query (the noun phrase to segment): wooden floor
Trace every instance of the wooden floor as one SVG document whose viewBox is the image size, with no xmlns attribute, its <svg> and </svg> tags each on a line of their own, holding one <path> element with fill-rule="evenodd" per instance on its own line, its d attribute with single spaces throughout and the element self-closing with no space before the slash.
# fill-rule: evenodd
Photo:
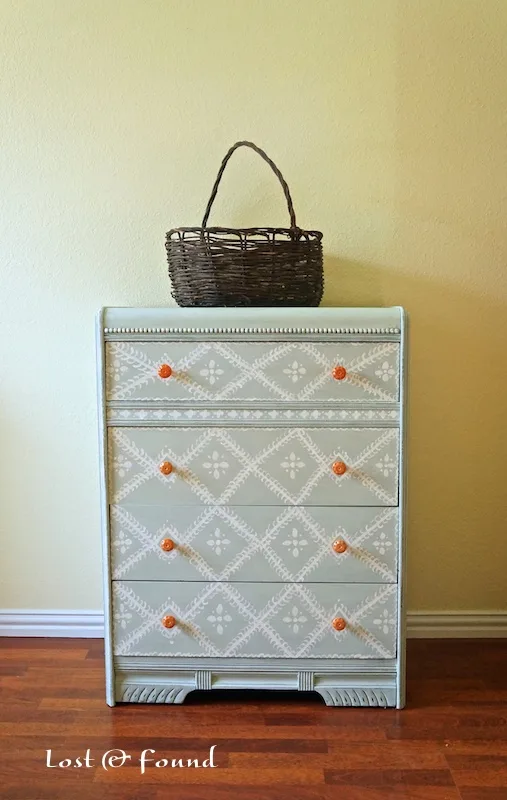
<svg viewBox="0 0 507 800">
<path fill-rule="evenodd" d="M 183 706 L 118 706 L 112 710 L 104 704 L 103 646 L 100 640 L 0 639 L 0 797 L 8 800 L 222 800 L 233 798 L 244 800 L 401 800 L 507 800 L 507 640 L 410 641 L 408 656 L 408 707 L 404 710 L 326 708 L 318 695 L 283 693 L 193 693 Z M 205 759 L 214 744 L 216 768 L 148 768 L 141 776 L 139 758 L 143 749 L 152 748 L 158 758 Z M 52 749 L 52 763 L 85 755 L 89 747 L 94 767 L 47 768 L 45 750 Z M 117 747 L 133 757 L 125 766 L 106 770 L 99 765 L 104 752 Z"/>
</svg>

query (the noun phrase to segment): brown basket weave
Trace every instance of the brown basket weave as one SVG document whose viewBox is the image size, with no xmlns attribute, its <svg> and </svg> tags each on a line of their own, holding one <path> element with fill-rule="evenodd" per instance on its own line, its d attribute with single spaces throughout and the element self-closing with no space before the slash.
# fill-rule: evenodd
<svg viewBox="0 0 507 800">
<path fill-rule="evenodd" d="M 278 168 L 265 152 L 251 142 L 243 141 L 233 145 L 222 162 L 200 227 L 183 227 L 170 230 L 166 237 L 166 248 L 173 296 L 179 306 L 319 306 L 323 291 L 322 232 L 298 229 L 289 188 Z M 268 163 L 279 180 L 285 195 L 290 217 L 290 228 L 252 228 L 238 229 L 218 227 L 207 227 L 208 218 L 225 168 L 233 152 L 241 146 L 250 147 Z"/>
</svg>

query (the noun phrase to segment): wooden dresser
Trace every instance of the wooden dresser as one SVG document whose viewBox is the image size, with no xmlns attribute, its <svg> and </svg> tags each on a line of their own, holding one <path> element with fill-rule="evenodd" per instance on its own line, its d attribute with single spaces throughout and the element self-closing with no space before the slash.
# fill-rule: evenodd
<svg viewBox="0 0 507 800">
<path fill-rule="evenodd" d="M 105 308 L 97 323 L 105 591 L 107 702 L 181 703 L 190 691 L 229 688 L 293 689 L 319 692 L 329 706 L 404 706 L 403 528 L 404 485 L 403 470 L 405 315 L 401 308 L 147 309 Z"/>
</svg>

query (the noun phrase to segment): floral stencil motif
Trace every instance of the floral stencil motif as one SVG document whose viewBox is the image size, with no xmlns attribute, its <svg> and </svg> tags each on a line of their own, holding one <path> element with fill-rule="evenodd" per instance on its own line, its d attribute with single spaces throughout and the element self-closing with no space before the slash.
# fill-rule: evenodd
<svg viewBox="0 0 507 800">
<path fill-rule="evenodd" d="M 128 371 L 128 366 L 122 364 L 121 360 L 115 357 L 108 365 L 108 373 L 111 379 L 116 382 L 120 381 L 123 374 Z"/>
<path fill-rule="evenodd" d="M 288 457 L 285 461 L 281 462 L 281 466 L 288 472 L 291 479 L 295 479 L 296 476 L 300 469 L 305 466 L 304 462 L 299 459 L 294 452 L 291 452 Z"/>
<path fill-rule="evenodd" d="M 283 542 L 283 546 L 284 545 L 292 549 L 292 554 L 296 559 L 299 555 L 302 547 L 308 546 L 308 541 L 303 538 L 299 538 L 300 535 L 296 527 L 294 527 L 288 539 Z"/>
<path fill-rule="evenodd" d="M 224 551 L 229 543 L 230 545 L 230 540 L 223 535 L 219 528 L 216 528 L 212 537 L 206 542 L 214 551 L 218 555 L 222 554 L 223 549 Z"/>
<path fill-rule="evenodd" d="M 386 382 L 396 375 L 396 372 L 392 366 L 385 360 L 376 372 L 375 370 L 375 374 L 384 382 Z"/>
<path fill-rule="evenodd" d="M 295 360 L 289 367 L 284 369 L 282 373 L 289 375 L 292 382 L 295 383 L 300 380 L 301 377 L 306 374 L 306 368 L 301 365 Z"/>
<path fill-rule="evenodd" d="M 396 464 L 387 453 L 380 462 L 375 465 L 382 473 L 384 477 L 388 477 L 392 471 L 394 471 L 396 467 Z"/>
<path fill-rule="evenodd" d="M 113 546 L 120 550 L 121 554 L 125 554 L 128 549 L 131 547 L 132 541 L 124 531 L 120 530 L 117 536 L 113 541 Z"/>
<path fill-rule="evenodd" d="M 218 451 L 213 451 L 210 457 L 209 461 L 203 463 L 204 468 L 208 470 L 212 475 L 215 479 L 219 479 L 226 471 L 229 467 L 229 463 L 222 459 Z"/>
<path fill-rule="evenodd" d="M 114 618 L 117 623 L 124 629 L 126 628 L 127 624 L 132 618 L 132 614 L 126 608 L 124 603 L 120 603 L 119 607 L 114 613 Z"/>
<path fill-rule="evenodd" d="M 386 608 L 380 614 L 378 619 L 373 620 L 373 623 L 380 628 L 385 635 L 389 634 L 390 630 L 390 627 L 395 625 L 395 619 Z"/>
<path fill-rule="evenodd" d="M 232 617 L 226 612 L 222 604 L 220 602 L 216 607 L 215 612 L 211 614 L 206 619 L 211 622 L 213 626 L 216 630 L 218 634 L 222 635 L 227 624 L 232 621 Z"/>
<path fill-rule="evenodd" d="M 283 622 L 287 623 L 291 628 L 293 632 L 297 634 L 299 632 L 300 624 L 307 622 L 307 618 L 300 612 L 298 608 L 294 605 L 292 609 L 287 616 L 283 618 Z"/>
<path fill-rule="evenodd" d="M 113 464 L 114 470 L 119 476 L 123 478 L 129 472 L 133 465 L 123 454 L 119 453 L 113 458 Z"/>
<path fill-rule="evenodd" d="M 377 550 L 381 555 L 385 555 L 389 548 L 392 547 L 392 543 L 388 540 L 387 535 L 383 532 L 381 532 L 378 537 L 376 541 L 373 542 L 373 544 Z"/>
<path fill-rule="evenodd" d="M 214 359 L 210 359 L 206 367 L 200 370 L 200 375 L 206 378 L 211 385 L 214 385 L 217 381 L 220 375 L 224 374 L 224 370 L 221 369 L 216 363 Z"/>
</svg>

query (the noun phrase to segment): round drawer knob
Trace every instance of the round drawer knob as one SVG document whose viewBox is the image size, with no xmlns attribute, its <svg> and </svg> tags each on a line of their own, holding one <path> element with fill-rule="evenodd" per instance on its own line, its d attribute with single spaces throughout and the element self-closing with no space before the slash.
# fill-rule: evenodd
<svg viewBox="0 0 507 800">
<path fill-rule="evenodd" d="M 163 379 L 167 379 L 171 377 L 172 373 L 172 369 L 170 365 L 166 364 L 162 364 L 158 369 L 158 373 L 159 377 Z"/>
<path fill-rule="evenodd" d="M 343 380 L 347 377 L 347 372 L 345 368 L 341 365 L 338 365 L 334 367 L 333 371 L 333 375 L 334 379 L 339 380 Z"/>
<path fill-rule="evenodd" d="M 346 541 L 342 539 L 339 539 L 334 541 L 332 547 L 335 552 L 340 554 L 345 552 L 346 551 L 348 546 Z"/>
<path fill-rule="evenodd" d="M 332 467 L 333 471 L 335 474 L 340 476 L 345 474 L 347 470 L 347 465 L 342 461 L 337 461 L 333 463 Z"/>
<path fill-rule="evenodd" d="M 169 475 L 172 471 L 173 467 L 171 463 L 167 461 L 163 461 L 160 465 L 159 469 L 161 473 L 165 475 Z"/>
<path fill-rule="evenodd" d="M 338 631 L 343 631 L 346 627 L 347 624 L 344 618 L 339 617 L 333 619 L 332 624 L 333 628 Z"/>
<path fill-rule="evenodd" d="M 169 552 L 173 550 L 175 546 L 174 542 L 171 538 L 166 538 L 161 541 L 160 545 L 161 549 L 165 552 Z"/>
<path fill-rule="evenodd" d="M 170 629 L 176 626 L 176 618 L 171 615 L 167 615 L 162 618 L 162 624 L 165 628 Z"/>
</svg>

